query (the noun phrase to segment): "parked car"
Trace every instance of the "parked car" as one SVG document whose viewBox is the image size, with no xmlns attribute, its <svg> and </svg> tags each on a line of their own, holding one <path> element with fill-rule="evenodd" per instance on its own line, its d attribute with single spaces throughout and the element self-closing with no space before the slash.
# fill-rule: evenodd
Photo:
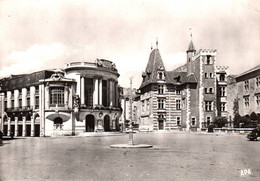
<svg viewBox="0 0 260 181">
<path fill-rule="evenodd" d="M 258 127 L 254 129 L 247 135 L 247 138 L 251 141 L 257 140 L 258 137 L 260 137 L 260 128 Z"/>
</svg>

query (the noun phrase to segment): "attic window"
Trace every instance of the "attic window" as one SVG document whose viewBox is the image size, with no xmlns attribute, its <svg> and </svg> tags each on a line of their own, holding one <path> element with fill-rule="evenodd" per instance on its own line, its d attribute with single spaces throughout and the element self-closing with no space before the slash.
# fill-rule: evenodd
<svg viewBox="0 0 260 181">
<path fill-rule="evenodd" d="M 179 82 L 180 84 L 180 78 L 182 77 L 179 76 L 174 78 L 178 84 Z"/>
<path fill-rule="evenodd" d="M 158 71 L 158 73 L 157 77 L 159 80 L 163 80 L 164 78 L 164 73 L 160 71 Z"/>
</svg>

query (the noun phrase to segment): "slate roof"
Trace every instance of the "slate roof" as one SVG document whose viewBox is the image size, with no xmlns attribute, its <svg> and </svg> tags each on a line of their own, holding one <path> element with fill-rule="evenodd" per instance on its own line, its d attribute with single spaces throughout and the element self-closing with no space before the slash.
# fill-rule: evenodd
<svg viewBox="0 0 260 181">
<path fill-rule="evenodd" d="M 159 70 L 165 72 L 165 68 L 160 54 L 159 49 L 153 49 L 151 53 L 150 54 L 148 62 L 146 68 L 144 73 L 143 71 L 142 77 L 143 75 L 143 80 L 141 85 L 140 88 L 142 88 L 149 84 L 153 83 L 157 83 L 157 71 Z M 165 74 L 165 81 L 168 82 L 169 82 L 166 72 Z"/>
<path fill-rule="evenodd" d="M 139 89 L 141 89 L 149 84 L 158 83 L 157 75 L 157 71 L 160 70 L 164 72 L 165 74 L 165 83 L 180 85 L 187 83 L 197 83 L 197 79 L 195 75 L 191 74 L 187 75 L 187 71 L 186 64 L 183 66 L 176 69 L 172 71 L 166 71 L 160 54 L 159 49 L 154 49 L 150 54 L 148 62 L 145 70 L 142 75 L 143 76 L 143 80 L 141 85 Z M 191 40 L 191 50 L 196 48 L 194 46 Z"/>
<path fill-rule="evenodd" d="M 193 45 L 192 39 L 191 41 L 188 48 L 187 52 L 191 52 L 196 51 L 195 48 L 194 43 Z"/>
</svg>

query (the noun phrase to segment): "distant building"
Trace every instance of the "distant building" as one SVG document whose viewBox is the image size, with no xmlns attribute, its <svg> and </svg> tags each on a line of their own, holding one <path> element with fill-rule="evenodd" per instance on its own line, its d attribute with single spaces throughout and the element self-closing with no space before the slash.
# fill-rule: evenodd
<svg viewBox="0 0 260 181">
<path fill-rule="evenodd" d="M 238 75 L 229 76 L 228 79 L 228 88 L 227 92 L 228 106 L 228 110 L 229 116 L 232 121 L 233 118 L 235 113 L 239 113 L 242 116 L 249 115 L 253 112 L 257 113 L 255 114 L 260 114 L 260 65 L 257 65 L 257 66 L 253 68 Z"/>
<path fill-rule="evenodd" d="M 208 50 L 208 49 L 196 51 L 193 43 L 191 40 L 187 52 L 187 63 L 183 66 L 171 71 L 167 71 L 164 66 L 158 47 L 158 41 L 157 44 L 157 48 L 152 50 L 145 70 L 142 74 L 143 80 L 140 87 L 141 94 L 140 99 L 142 105 L 141 108 L 141 118 L 140 125 L 149 126 L 155 130 L 183 130 L 199 130 L 208 127 L 213 121 L 216 116 L 227 116 L 226 109 L 227 111 L 226 88 L 227 84 L 226 79 L 228 75 L 228 67 L 217 67 L 216 62 L 217 50 Z"/>
<path fill-rule="evenodd" d="M 123 88 L 121 99 L 122 114 L 120 121 L 124 127 L 124 128 L 129 126 L 130 122 L 132 122 L 132 124 L 138 126 L 140 123 L 140 112 L 141 114 L 140 106 L 141 108 L 140 101 L 140 96 L 136 89 L 127 88 Z"/>
<path fill-rule="evenodd" d="M 118 84 L 117 80 L 119 75 L 115 66 L 111 61 L 101 59 L 97 59 L 95 63 L 83 62 L 74 62 L 65 65 L 65 70 L 44 70 L 30 74 L 14 75 L 0 80 L 0 90 L 1 94 L 0 101 L 1 114 L 0 125 L 5 135 L 9 135 L 13 133 L 16 136 L 41 136 L 64 135 L 70 135 L 79 134 L 85 132 L 102 131 L 119 130 L 119 118 L 121 115 L 121 108 L 119 103 Z"/>
</svg>

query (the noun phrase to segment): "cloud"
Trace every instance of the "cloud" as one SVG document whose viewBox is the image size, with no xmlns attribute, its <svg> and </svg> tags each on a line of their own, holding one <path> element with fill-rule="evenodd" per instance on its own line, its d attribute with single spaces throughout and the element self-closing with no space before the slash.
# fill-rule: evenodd
<svg viewBox="0 0 260 181">
<path fill-rule="evenodd" d="M 49 68 L 53 66 L 57 65 L 57 60 L 65 54 L 65 48 L 62 44 L 58 43 L 53 43 L 55 44 L 45 45 L 34 45 L 26 50 L 24 51 L 15 51 L 11 53 L 3 60 L 3 64 L 7 64 L 7 62 L 11 63 L 11 65 L 7 65 L 3 67 L 0 71 L 0 77 L 5 77 L 10 75 L 11 74 L 18 74 L 34 72 L 34 71 L 41 70 L 44 68 Z"/>
</svg>

